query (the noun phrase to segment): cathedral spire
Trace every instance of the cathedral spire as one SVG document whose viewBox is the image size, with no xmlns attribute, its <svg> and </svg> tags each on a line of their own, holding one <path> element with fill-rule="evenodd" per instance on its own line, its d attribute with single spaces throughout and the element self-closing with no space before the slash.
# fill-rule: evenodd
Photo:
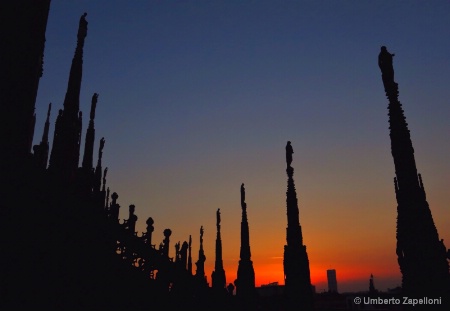
<svg viewBox="0 0 450 311">
<path fill-rule="evenodd" d="M 206 277 L 204 269 L 204 264 L 206 260 L 206 257 L 204 253 L 203 244 L 203 237 L 204 231 L 203 226 L 201 226 L 200 231 L 200 241 L 199 254 L 199 258 L 197 262 L 195 263 L 197 268 L 196 267 L 196 272 L 195 276 L 197 279 L 200 286 L 206 285 Z"/>
<path fill-rule="evenodd" d="M 240 259 L 238 267 L 237 276 L 237 280 L 235 281 L 236 289 L 236 295 L 240 297 L 247 298 L 254 297 L 255 291 L 255 275 L 253 265 L 251 259 L 251 255 L 249 237 L 249 227 L 247 217 L 247 206 L 245 200 L 245 191 L 244 184 L 242 184 L 240 189 L 241 197 L 242 218 L 241 225 L 241 238 Z"/>
<path fill-rule="evenodd" d="M 105 143 L 105 139 L 103 137 L 100 141 L 98 156 L 97 167 L 96 165 L 94 180 L 94 184 L 93 186 L 94 192 L 100 192 L 102 183 L 102 159 L 103 151 Z M 106 177 L 106 171 L 105 173 L 105 179 Z"/>
<path fill-rule="evenodd" d="M 94 123 L 95 115 L 95 111 L 98 99 L 98 94 L 94 93 L 92 97 L 91 104 L 90 119 L 88 128 L 86 132 L 85 144 L 83 160 L 82 165 L 83 169 L 88 172 L 91 172 L 93 167 L 93 154 L 94 150 L 95 132 Z"/>
<path fill-rule="evenodd" d="M 386 95 L 389 101 L 388 109 L 391 146 L 391 151 L 394 162 L 396 176 L 394 180 L 397 203 L 397 244 L 396 251 L 401 272 L 403 277 L 402 282 L 403 295 L 416 298 L 427 296 L 432 297 L 446 296 L 450 295 L 450 278 L 445 246 L 439 238 L 426 197 L 422 177 L 418 175 L 414 155 L 414 151 L 408 127 L 402 106 L 398 99 L 398 85 L 394 79 L 393 59 L 395 55 L 388 52 L 386 47 L 382 46 L 378 58 L 378 64 L 382 74 L 382 79 Z"/>
<path fill-rule="evenodd" d="M 47 150 L 48 148 L 48 139 L 49 131 L 50 121 L 51 103 L 49 103 L 47 114 L 47 116 L 45 124 L 42 138 L 42 142 L 46 143 L 47 145 Z"/>
<path fill-rule="evenodd" d="M 188 251 L 188 261 L 187 268 L 190 275 L 192 275 L 192 261 L 191 252 L 192 242 L 192 238 L 190 234 L 189 238 Z"/>
<path fill-rule="evenodd" d="M 67 90 L 64 102 L 64 111 L 68 114 L 76 115 L 79 110 L 79 98 L 81 86 L 82 75 L 83 55 L 83 51 L 85 39 L 87 35 L 87 26 L 88 24 L 86 20 L 87 13 L 84 13 L 81 17 L 79 22 L 79 26 L 77 36 L 77 44 L 74 56 L 71 67 Z"/>
<path fill-rule="evenodd" d="M 225 271 L 223 268 L 222 250 L 222 246 L 220 230 L 220 224 L 221 220 L 220 213 L 220 209 L 218 209 L 216 213 L 216 224 L 217 228 L 216 247 L 215 269 L 212 273 L 212 288 L 217 291 L 225 291 L 226 283 Z"/>
<path fill-rule="evenodd" d="M 286 197 L 287 211 L 287 219 L 288 225 L 286 231 L 287 244 L 284 248 L 284 257 L 285 293 L 288 310 L 313 310 L 313 297 L 310 276 L 309 262 L 306 247 L 303 243 L 302 232 L 299 220 L 299 213 L 297 197 L 293 176 L 294 170 L 291 165 L 292 160 L 293 149 L 289 140 L 286 146 L 286 155 L 288 182 Z"/>
<path fill-rule="evenodd" d="M 55 137 L 50 158 L 49 169 L 58 174 L 66 180 L 73 180 L 76 171 L 78 167 L 79 159 L 81 137 L 82 115 L 79 109 L 79 100 L 82 76 L 83 53 L 84 41 L 87 34 L 87 22 L 85 18 L 87 14 L 85 13 L 80 17 L 79 26 L 77 37 L 77 44 L 70 71 L 69 80 L 64 102 L 64 110 L 58 115 L 57 122 L 55 126 Z"/>
<path fill-rule="evenodd" d="M 51 102 L 49 104 L 46 121 L 44 127 L 43 136 L 42 134 L 42 139 L 39 145 L 35 145 L 34 148 L 34 156 L 36 160 L 38 167 L 45 169 L 47 166 L 49 150 L 49 143 L 48 139 L 50 122 Z"/>
</svg>

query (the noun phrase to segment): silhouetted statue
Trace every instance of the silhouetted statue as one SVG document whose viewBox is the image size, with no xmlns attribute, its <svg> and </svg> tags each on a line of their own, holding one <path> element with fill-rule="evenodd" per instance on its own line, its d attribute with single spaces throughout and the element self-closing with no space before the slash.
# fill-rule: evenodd
<svg viewBox="0 0 450 311">
<path fill-rule="evenodd" d="M 119 220 L 119 215 L 120 205 L 117 203 L 118 195 L 116 192 L 113 192 L 111 196 L 112 201 L 110 207 L 110 218 L 116 222 L 120 221 Z"/>
<path fill-rule="evenodd" d="M 180 253 L 180 260 L 182 268 L 186 270 L 187 268 L 188 250 L 189 246 L 187 242 L 185 240 L 181 246 L 179 253 Z"/>
<path fill-rule="evenodd" d="M 126 223 L 126 228 L 131 232 L 129 233 L 135 234 L 135 227 L 138 217 L 134 214 L 135 210 L 135 205 L 130 205 L 129 208 L 129 217 Z"/>
<path fill-rule="evenodd" d="M 221 218 L 220 215 L 220 208 L 219 208 L 216 213 L 216 224 L 219 229 L 220 227 Z"/>
<path fill-rule="evenodd" d="M 384 84 L 389 84 L 394 83 L 394 75 L 393 62 L 393 58 L 395 55 L 388 52 L 386 47 L 382 45 L 378 58 L 378 65 L 382 72 L 382 76 Z"/>
<path fill-rule="evenodd" d="M 286 159 L 287 167 L 291 167 L 291 164 L 293 159 L 292 155 L 294 152 L 290 141 L 288 141 L 286 147 Z"/>
<path fill-rule="evenodd" d="M 241 196 L 241 206 L 243 202 L 244 204 L 245 202 L 245 192 L 244 183 L 242 183 L 241 186 L 240 190 Z"/>
</svg>

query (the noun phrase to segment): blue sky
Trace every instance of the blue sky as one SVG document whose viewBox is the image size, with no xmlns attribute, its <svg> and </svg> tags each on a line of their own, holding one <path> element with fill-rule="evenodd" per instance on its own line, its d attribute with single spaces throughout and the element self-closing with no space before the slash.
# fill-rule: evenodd
<svg viewBox="0 0 450 311">
<path fill-rule="evenodd" d="M 312 269 L 326 275 L 326 269 L 336 268 L 338 276 L 358 274 L 349 268 L 355 258 L 373 268 L 361 284 L 365 287 L 371 273 L 386 276 L 379 279 L 380 287 L 393 287 L 400 283 L 395 254 L 395 228 L 396 206 L 393 186 L 394 168 L 390 150 L 387 109 L 377 57 L 381 45 L 386 45 L 394 57 L 395 76 L 411 132 L 418 170 L 422 173 L 431 209 L 441 238 L 450 246 L 450 220 L 448 186 L 450 175 L 449 153 L 450 83 L 450 2 L 444 1 L 56 1 L 51 3 L 47 29 L 44 68 L 36 103 L 35 144 L 40 140 L 48 103 L 53 102 L 51 129 L 52 134 L 57 110 L 62 108 L 71 62 L 75 48 L 79 17 L 86 11 L 89 24 L 84 53 L 84 62 L 80 109 L 84 112 L 83 140 L 87 126 L 91 95 L 95 92 L 100 93 L 96 116 L 96 151 L 100 137 L 106 138 L 103 165 L 109 167 L 107 185 L 119 194 L 122 218 L 127 218 L 128 204 L 135 204 L 138 217 L 137 231 L 144 231 L 147 217 L 155 219 L 154 244 L 160 244 L 163 229 L 172 228 L 172 243 L 187 240 L 192 233 L 194 242 L 194 262 L 197 257 L 199 227 L 204 226 L 208 279 L 214 261 L 215 211 L 221 207 L 224 256 L 228 282 L 234 281 L 239 253 L 240 203 L 239 189 L 242 182 L 246 185 L 251 244 L 254 265 L 282 255 L 286 228 L 285 203 L 286 180 L 284 150 L 287 140 L 291 140 L 294 150 L 295 179 L 299 198 L 300 219 Z M 360 289 L 356 280 L 342 287 L 349 290 Z M 279 278 L 271 280 L 283 283 L 282 263 Z M 313 277 L 320 291 L 322 279 Z M 382 263 L 373 253 L 383 254 Z"/>
</svg>

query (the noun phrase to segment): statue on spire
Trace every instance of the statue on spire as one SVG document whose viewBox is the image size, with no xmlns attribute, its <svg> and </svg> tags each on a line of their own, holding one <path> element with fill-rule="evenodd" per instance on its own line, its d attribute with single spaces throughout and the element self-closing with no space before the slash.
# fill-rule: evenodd
<svg viewBox="0 0 450 311">
<path fill-rule="evenodd" d="M 220 216 L 220 208 L 219 208 L 216 213 L 216 224 L 217 228 L 220 228 L 221 217 Z"/>
<path fill-rule="evenodd" d="M 80 17 L 79 26 L 77 37 L 79 41 L 84 39 L 87 35 L 87 27 L 88 23 L 86 20 L 87 13 L 86 12 Z"/>
<path fill-rule="evenodd" d="M 243 209 L 247 208 L 246 207 L 245 198 L 245 192 L 244 183 L 242 183 L 241 186 L 240 190 L 241 196 L 241 204 Z"/>
<path fill-rule="evenodd" d="M 386 81 L 394 81 L 393 56 L 394 58 L 395 54 L 392 54 L 388 52 L 386 46 L 381 46 L 381 50 L 378 57 L 378 65 L 382 72 L 382 74 L 385 78 Z"/>
<path fill-rule="evenodd" d="M 286 161 L 288 169 L 290 166 L 291 168 L 291 164 L 293 159 L 292 155 L 294 152 L 290 141 L 288 141 L 286 147 Z"/>
</svg>

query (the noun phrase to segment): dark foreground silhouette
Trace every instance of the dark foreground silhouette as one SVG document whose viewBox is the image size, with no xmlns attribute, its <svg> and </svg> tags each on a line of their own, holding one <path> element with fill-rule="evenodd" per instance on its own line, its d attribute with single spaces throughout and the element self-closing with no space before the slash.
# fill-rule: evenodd
<svg viewBox="0 0 450 311">
<path fill-rule="evenodd" d="M 50 104 L 41 143 L 32 147 L 35 122 L 34 108 L 40 78 L 43 72 L 43 56 L 50 1 L 19 0 L 2 2 L 0 9 L 1 18 L 9 27 L 1 27 L 2 39 L 0 113 L 3 137 L 0 164 L 0 217 L 2 232 L 0 244 L 2 248 L 0 306 L 1 310 L 24 310 L 35 309 L 58 310 L 171 310 L 175 309 L 198 310 L 313 310 L 355 309 L 352 295 L 314 294 L 310 282 L 309 262 L 301 230 L 297 197 L 293 176 L 293 147 L 289 141 L 286 147 L 286 172 L 288 176 L 286 197 L 287 223 L 284 263 L 285 285 L 255 288 L 244 185 L 240 189 L 242 214 L 241 229 L 241 250 L 236 283 L 226 285 L 223 266 L 220 210 L 216 212 L 216 256 L 211 288 L 204 271 L 205 256 L 203 246 L 204 228 L 200 226 L 198 258 L 194 275 L 192 269 L 192 238 L 174 244 L 175 255 L 171 257 L 171 228 L 154 234 L 154 219 L 146 219 L 147 231 L 139 235 L 135 230 L 138 218 L 134 204 L 129 206 L 127 220 L 119 221 L 120 206 L 117 193 L 111 193 L 106 185 L 107 168 L 103 168 L 102 158 L 106 142 L 104 138 L 98 140 L 97 162 L 94 168 L 95 112 L 100 96 L 93 93 L 81 167 L 79 166 L 83 116 L 78 107 L 83 68 L 83 46 L 89 44 L 87 14 L 80 16 L 76 45 L 63 106 L 56 115 L 52 149 L 49 145 L 49 132 L 52 109 Z M 444 311 L 449 298 L 448 252 L 438 237 L 429 209 L 421 176 L 417 174 L 410 137 L 398 96 L 398 85 L 394 81 L 392 54 L 383 48 L 378 59 L 383 82 L 389 102 L 389 118 L 392 149 L 396 171 L 395 188 L 398 205 L 397 253 L 403 278 L 403 295 L 442 295 Z M 373 279 L 368 294 L 392 297 L 400 293 L 379 294 L 374 288 Z M 156 247 L 154 240 L 162 241 Z"/>
</svg>

